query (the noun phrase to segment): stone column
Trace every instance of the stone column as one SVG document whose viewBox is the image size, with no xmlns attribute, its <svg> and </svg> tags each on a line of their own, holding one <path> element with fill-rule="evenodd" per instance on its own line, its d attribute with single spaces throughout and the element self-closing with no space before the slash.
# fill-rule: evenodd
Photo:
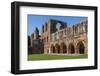
<svg viewBox="0 0 100 76">
<path fill-rule="evenodd" d="M 89 48 L 85 47 L 84 52 L 84 54 L 88 54 L 88 49 Z"/>
<path fill-rule="evenodd" d="M 51 54 L 51 51 L 49 47 L 49 54 Z"/>
<path fill-rule="evenodd" d="M 79 54 L 79 51 L 77 47 L 75 49 L 75 54 Z"/>
<path fill-rule="evenodd" d="M 67 46 L 67 54 L 71 53 L 69 52 L 69 48 Z"/>
</svg>

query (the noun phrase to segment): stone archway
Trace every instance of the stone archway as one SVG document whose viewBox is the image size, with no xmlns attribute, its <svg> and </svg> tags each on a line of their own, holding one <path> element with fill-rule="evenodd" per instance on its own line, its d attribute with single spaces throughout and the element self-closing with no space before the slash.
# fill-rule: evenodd
<svg viewBox="0 0 100 76">
<path fill-rule="evenodd" d="M 56 53 L 55 50 L 55 48 L 52 44 L 51 47 L 51 51 L 52 53 Z"/>
<path fill-rule="evenodd" d="M 57 44 L 56 43 L 55 48 L 56 53 L 60 53 L 60 46 Z"/>
<path fill-rule="evenodd" d="M 77 45 L 78 53 L 80 54 L 84 54 L 85 52 L 85 47 L 82 41 L 80 41 Z"/>
<path fill-rule="evenodd" d="M 73 43 L 69 44 L 69 50 L 68 48 L 69 53 L 74 54 L 75 52 L 75 48 L 73 44 L 71 44 Z"/>
<path fill-rule="evenodd" d="M 67 53 L 67 48 L 65 44 L 63 43 L 61 43 L 61 49 L 62 53 Z"/>
</svg>

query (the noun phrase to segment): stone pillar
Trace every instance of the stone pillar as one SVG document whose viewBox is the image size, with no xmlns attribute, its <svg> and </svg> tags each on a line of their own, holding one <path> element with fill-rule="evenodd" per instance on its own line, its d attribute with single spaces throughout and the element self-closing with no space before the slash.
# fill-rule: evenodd
<svg viewBox="0 0 100 76">
<path fill-rule="evenodd" d="M 77 47 L 75 49 L 75 54 L 79 54 L 79 51 Z"/>
<path fill-rule="evenodd" d="M 69 52 L 69 48 L 67 46 L 67 54 L 71 53 Z"/>
<path fill-rule="evenodd" d="M 49 55 L 51 52 L 50 47 L 48 50 L 49 50 Z"/>
<path fill-rule="evenodd" d="M 84 52 L 84 54 L 88 54 L 88 49 L 89 48 L 85 47 Z"/>
</svg>

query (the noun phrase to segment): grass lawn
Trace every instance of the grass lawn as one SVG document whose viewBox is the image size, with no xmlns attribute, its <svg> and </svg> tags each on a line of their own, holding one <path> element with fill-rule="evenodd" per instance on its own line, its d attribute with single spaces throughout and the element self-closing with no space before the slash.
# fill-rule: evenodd
<svg viewBox="0 0 100 76">
<path fill-rule="evenodd" d="M 66 54 L 62 55 L 64 54 L 59 55 L 53 54 L 30 54 L 32 55 L 28 55 L 28 61 L 41 60 L 55 60 L 68 59 L 78 59 L 87 58 L 89 57 L 85 54 L 77 55 L 64 55 Z"/>
</svg>

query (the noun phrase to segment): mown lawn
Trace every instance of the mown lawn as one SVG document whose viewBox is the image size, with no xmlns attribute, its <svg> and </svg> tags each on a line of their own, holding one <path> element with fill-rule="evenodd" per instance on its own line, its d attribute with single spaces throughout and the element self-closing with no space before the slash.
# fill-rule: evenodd
<svg viewBox="0 0 100 76">
<path fill-rule="evenodd" d="M 85 54 L 77 55 L 67 55 L 63 54 L 65 55 L 62 54 L 62 55 L 48 54 L 30 54 L 32 55 L 28 55 L 28 61 L 41 60 L 54 60 L 67 59 L 78 59 L 87 58 L 89 57 Z"/>
</svg>

